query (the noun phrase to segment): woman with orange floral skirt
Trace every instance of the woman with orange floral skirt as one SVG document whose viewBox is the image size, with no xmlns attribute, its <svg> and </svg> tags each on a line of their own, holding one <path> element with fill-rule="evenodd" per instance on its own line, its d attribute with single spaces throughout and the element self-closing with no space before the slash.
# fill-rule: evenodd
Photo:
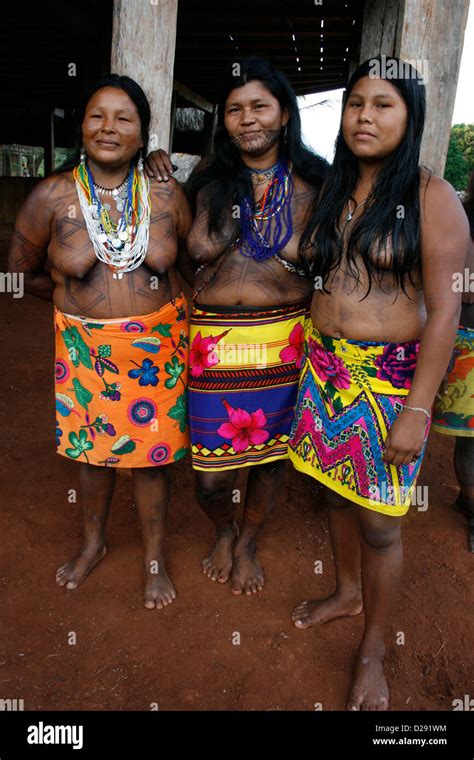
<svg viewBox="0 0 474 760">
<path fill-rule="evenodd" d="M 79 554 L 58 569 L 56 579 L 59 586 L 74 590 L 105 554 L 105 528 L 118 468 L 132 468 L 134 499 L 140 519 L 144 546 L 145 607 L 160 609 L 172 602 L 177 594 L 167 573 L 163 552 L 168 495 L 167 465 L 184 457 L 188 448 L 185 397 L 188 343 L 186 305 L 175 269 L 179 247 L 184 245 L 191 221 L 189 206 L 176 181 L 164 185 L 148 180 L 142 168 L 141 149 L 147 145 L 150 110 L 145 94 L 132 79 L 109 74 L 100 81 L 86 100 L 81 117 L 83 150 L 71 170 L 63 170 L 40 183 L 27 199 L 16 220 L 9 261 L 10 270 L 24 274 L 26 292 L 54 302 L 56 341 L 56 440 L 58 454 L 80 464 L 80 497 L 84 527 L 84 542 Z"/>
</svg>

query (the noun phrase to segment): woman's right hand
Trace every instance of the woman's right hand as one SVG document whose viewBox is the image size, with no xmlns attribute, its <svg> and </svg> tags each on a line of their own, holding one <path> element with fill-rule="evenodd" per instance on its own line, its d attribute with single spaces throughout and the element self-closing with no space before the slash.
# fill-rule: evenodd
<svg viewBox="0 0 474 760">
<path fill-rule="evenodd" d="M 169 175 L 173 173 L 174 169 L 168 154 L 165 150 L 159 148 L 158 150 L 151 152 L 146 159 L 144 167 L 147 175 L 151 178 L 155 178 L 159 182 L 164 181 L 168 181 Z"/>
</svg>

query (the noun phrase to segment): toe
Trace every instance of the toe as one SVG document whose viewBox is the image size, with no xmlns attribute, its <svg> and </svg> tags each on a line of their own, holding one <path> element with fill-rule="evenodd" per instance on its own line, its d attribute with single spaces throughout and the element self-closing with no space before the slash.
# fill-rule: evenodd
<svg viewBox="0 0 474 760">
<path fill-rule="evenodd" d="M 306 608 L 306 603 L 303 602 L 293 609 L 292 616 L 293 620 L 294 620 L 301 617 L 304 613 Z"/>
<path fill-rule="evenodd" d="M 306 629 L 308 626 L 307 621 L 306 623 L 305 618 L 298 618 L 294 620 L 294 623 L 295 627 L 302 629 Z"/>
<path fill-rule="evenodd" d="M 360 711 L 362 705 L 364 701 L 364 696 L 360 693 L 353 693 L 349 697 L 347 707 L 348 710 L 353 711 Z"/>
<path fill-rule="evenodd" d="M 298 603 L 294 609 L 294 610 L 297 614 L 301 612 L 304 612 L 308 605 L 308 602 L 300 602 L 299 605 Z"/>
</svg>

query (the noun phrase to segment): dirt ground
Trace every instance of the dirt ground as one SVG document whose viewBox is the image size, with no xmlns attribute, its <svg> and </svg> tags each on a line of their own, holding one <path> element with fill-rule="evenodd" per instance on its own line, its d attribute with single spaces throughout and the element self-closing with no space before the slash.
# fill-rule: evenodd
<svg viewBox="0 0 474 760">
<path fill-rule="evenodd" d="M 142 599 L 141 552 L 139 529 L 131 494 L 131 478 L 126 472 L 119 476 L 108 526 L 108 555 L 76 592 L 55 586 L 55 568 L 74 555 L 81 543 L 80 505 L 68 502 L 68 491 L 78 487 L 77 464 L 55 455 L 53 400 L 53 329 L 51 305 L 26 297 L 19 300 L 0 292 L 2 362 L 1 367 L 1 550 L 0 698 L 23 699 L 25 710 L 148 710 L 153 702 L 162 710 L 313 710 L 317 702 L 326 710 L 343 710 L 356 650 L 363 628 L 363 617 L 336 621 L 318 629 L 299 631 L 291 624 L 290 611 L 301 599 L 327 595 L 333 590 L 334 576 L 326 515 L 313 482 L 288 468 L 279 501 L 260 541 L 260 555 L 268 580 L 263 592 L 252 598 L 231 596 L 229 586 L 212 583 L 201 572 L 200 563 L 212 540 L 212 526 L 200 510 L 193 495 L 193 477 L 189 462 L 173 464 L 167 547 L 168 567 L 179 596 L 167 610 L 145 610 Z M 474 556 L 468 553 L 465 520 L 452 507 L 457 491 L 452 463 L 453 439 L 432 434 L 419 485 L 429 487 L 429 507 L 425 512 L 412 508 L 404 522 L 405 569 L 399 603 L 389 635 L 386 668 L 393 710 L 451 710 L 453 700 L 472 693 L 474 670 L 473 580 Z M 9 230 L 2 229 L 0 271 L 5 271 L 5 245 Z M 322 560 L 323 574 L 314 574 L 314 561 Z"/>
</svg>

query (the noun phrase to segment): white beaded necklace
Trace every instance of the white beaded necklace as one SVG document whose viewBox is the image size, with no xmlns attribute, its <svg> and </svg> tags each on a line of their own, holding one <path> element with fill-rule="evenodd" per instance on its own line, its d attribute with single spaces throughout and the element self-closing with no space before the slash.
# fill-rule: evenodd
<svg viewBox="0 0 474 760">
<path fill-rule="evenodd" d="M 97 258 L 113 270 L 113 278 L 122 279 L 123 275 L 136 269 L 143 263 L 148 249 L 151 208 L 149 194 L 149 180 L 143 170 L 142 162 L 138 163 L 137 169 L 139 176 L 137 192 L 139 192 L 141 203 L 141 214 L 133 226 L 127 223 L 125 206 L 117 226 L 111 230 L 107 231 L 102 223 L 100 202 L 89 203 L 83 188 L 76 178 L 76 187 L 82 212 L 86 223 L 87 230 Z"/>
<path fill-rule="evenodd" d="M 107 196 L 111 196 L 114 200 L 118 212 L 122 212 L 124 210 L 127 198 L 128 184 L 128 178 L 126 178 L 120 185 L 115 188 L 109 189 L 110 188 L 105 188 L 94 183 L 94 188 L 96 195 Z M 104 200 L 103 205 L 108 212 L 111 208 L 110 203 Z"/>
</svg>

